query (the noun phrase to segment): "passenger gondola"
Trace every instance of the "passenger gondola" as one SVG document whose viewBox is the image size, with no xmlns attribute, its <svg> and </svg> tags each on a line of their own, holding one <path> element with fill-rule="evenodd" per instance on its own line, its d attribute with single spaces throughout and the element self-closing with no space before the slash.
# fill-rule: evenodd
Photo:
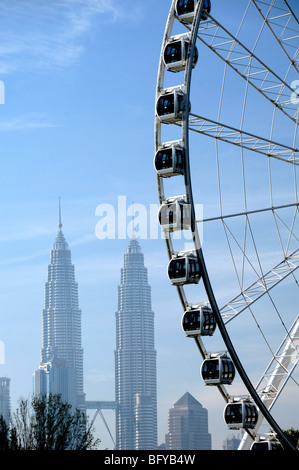
<svg viewBox="0 0 299 470">
<path fill-rule="evenodd" d="M 248 429 L 253 429 L 256 425 L 258 417 L 258 411 L 255 405 L 249 400 L 243 400 L 227 404 L 224 413 L 224 419 L 226 423 L 230 429 L 241 429 L 239 428 Z"/>
<path fill-rule="evenodd" d="M 250 450 L 259 451 L 267 451 L 271 450 L 276 451 L 282 451 L 284 450 L 282 445 L 277 439 L 273 438 L 269 438 L 265 439 L 259 439 L 255 440 L 251 446 Z"/>
<path fill-rule="evenodd" d="M 199 0 L 177 0 L 176 7 L 176 13 L 179 18 L 185 22 L 189 23 L 193 23 L 194 15 L 197 4 Z M 208 16 L 211 10 L 211 1 L 209 0 L 204 0 L 204 4 L 202 12 L 201 20 L 207 20 Z"/>
<path fill-rule="evenodd" d="M 201 367 L 201 375 L 206 385 L 230 385 L 234 379 L 235 375 L 235 368 L 233 362 L 226 354 L 216 355 L 216 356 L 205 359 Z"/>
<path fill-rule="evenodd" d="M 177 38 L 175 37 L 170 39 L 166 46 L 164 50 L 164 62 L 168 70 L 174 72 L 179 72 L 185 69 L 186 67 L 187 60 L 189 56 L 190 45 L 190 41 L 187 36 Z M 195 46 L 195 51 L 193 61 L 193 66 L 194 68 L 198 60 L 198 51 Z"/>
<path fill-rule="evenodd" d="M 163 148 L 159 149 L 155 156 L 154 164 L 157 174 L 163 177 L 170 177 L 183 174 L 184 172 L 184 152 L 183 148 L 179 145 L 172 144 L 174 145 L 165 145 Z"/>
<path fill-rule="evenodd" d="M 175 89 L 168 92 L 168 91 L 162 93 L 158 99 L 156 109 L 158 117 L 163 121 L 173 123 L 177 122 L 182 120 L 185 107 L 185 95 L 181 89 Z M 189 108 L 190 111 L 190 105 Z"/>
<path fill-rule="evenodd" d="M 184 313 L 182 320 L 182 327 L 187 337 L 204 336 L 211 336 L 214 334 L 216 327 L 216 320 L 212 309 L 207 306 L 200 306 L 197 308 L 192 308 Z"/>
<path fill-rule="evenodd" d="M 182 230 L 186 230 L 190 229 L 191 225 L 191 214 L 190 205 L 188 204 L 182 199 L 173 200 L 169 199 L 169 200 L 162 204 L 159 210 L 158 216 L 159 222 L 162 228 L 166 231 L 172 232 Z"/>
<path fill-rule="evenodd" d="M 196 256 L 192 254 L 189 254 L 181 256 L 175 257 L 169 262 L 168 267 L 168 276 L 173 285 L 195 284 L 199 282 L 201 278 L 202 274 L 201 270 L 200 265 Z"/>
</svg>

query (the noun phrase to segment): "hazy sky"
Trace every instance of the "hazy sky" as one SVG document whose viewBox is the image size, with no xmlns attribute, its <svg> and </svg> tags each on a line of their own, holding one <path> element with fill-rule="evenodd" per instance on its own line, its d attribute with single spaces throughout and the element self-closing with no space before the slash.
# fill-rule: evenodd
<svg viewBox="0 0 299 470">
<path fill-rule="evenodd" d="M 117 290 L 124 253 L 129 239 L 123 232 L 131 222 L 132 206 L 146 215 L 146 238 L 140 241 L 149 275 L 155 319 L 158 379 L 159 444 L 163 442 L 167 427 L 167 410 L 188 390 L 208 411 L 214 449 L 219 447 L 229 434 L 222 420 L 223 402 L 217 391 L 203 385 L 199 373 L 201 360 L 193 342 L 185 338 L 180 325 L 182 312 L 175 288 L 170 285 L 166 275 L 167 255 L 155 218 L 157 195 L 154 166 L 154 117 L 157 71 L 164 30 L 171 0 L 51 0 L 0 0 L 0 78 L 5 84 L 5 104 L 0 105 L 1 167 L 0 202 L 1 229 L 0 234 L 0 340 L 5 344 L 5 364 L 0 366 L 0 375 L 10 377 L 13 410 L 20 396 L 30 397 L 32 389 L 32 372 L 39 364 L 41 344 L 41 315 L 49 254 L 58 229 L 58 200 L 61 196 L 63 232 L 70 246 L 79 289 L 79 302 L 82 313 L 82 339 L 84 351 L 85 392 L 87 400 L 114 400 L 115 312 L 117 308 Z M 193 88 L 198 114 L 208 112 L 211 119 L 215 118 L 223 72 L 202 45 Z M 206 153 L 199 170 L 195 192 L 207 215 L 212 216 L 218 208 L 217 179 L 207 166 L 211 148 L 215 162 L 215 141 L 203 141 L 198 148 Z M 217 229 L 207 229 L 204 234 L 213 267 L 213 275 L 220 297 L 232 299 L 221 243 L 217 237 Z M 222 196 L 226 212 L 239 209 L 237 192 L 243 183 L 234 173 L 234 153 L 223 151 L 227 158 L 224 170 L 229 191 Z M 269 190 L 259 178 L 254 162 L 248 169 L 249 202 L 250 208 L 269 206 Z M 222 0 L 213 0 L 213 15 L 235 32 L 240 21 L 239 9 L 247 6 L 247 0 L 230 0 L 232 7 L 227 12 Z M 115 238 L 100 240 L 96 235 L 96 228 L 105 208 L 114 210 L 116 231 Z M 223 120 L 233 126 L 240 122 L 233 103 L 240 104 L 238 87 L 229 87 L 222 111 Z M 269 139 L 269 126 L 263 122 L 263 108 L 257 108 L 254 96 L 248 99 L 249 116 L 246 121 L 251 132 L 254 124 Z M 282 405 L 283 427 L 299 427 L 297 402 L 295 414 L 285 403 L 292 402 L 295 391 L 291 388 Z M 267 364 L 260 365 L 258 344 L 250 332 L 245 347 L 256 381 L 259 377 L 255 369 L 256 363 L 263 369 Z M 277 182 L 272 176 L 278 203 L 291 202 L 288 172 Z M 111 441 L 97 418 L 97 425 L 103 448 L 111 446 Z M 290 142 L 291 132 L 284 125 L 275 131 L 284 142 Z M 266 36 L 264 44 L 271 63 L 278 62 Z M 244 35 L 248 40 L 257 28 L 253 20 Z M 114 426 L 114 415 L 107 412 L 107 418 Z M 118 216 L 121 207 L 123 224 L 120 228 Z M 283 336 L 278 332 L 277 345 Z M 200 197 L 200 188 L 207 199 Z M 197 170 L 198 160 L 192 169 Z"/>
</svg>

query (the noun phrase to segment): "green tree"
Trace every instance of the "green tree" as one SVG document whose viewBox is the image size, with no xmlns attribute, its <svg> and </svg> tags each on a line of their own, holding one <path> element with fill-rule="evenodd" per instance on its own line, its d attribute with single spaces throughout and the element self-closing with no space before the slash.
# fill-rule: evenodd
<svg viewBox="0 0 299 470">
<path fill-rule="evenodd" d="M 79 450 L 96 449 L 99 443 L 99 439 L 94 439 L 93 434 L 93 430 L 89 424 L 85 414 L 77 409 L 74 413 L 70 404 L 66 402 L 63 402 L 60 395 L 51 395 L 47 396 L 34 397 L 30 404 L 28 400 L 20 399 L 19 403 L 19 407 L 13 415 L 9 432 L 6 424 L 4 420 L 0 421 L 0 445 L 3 449 L 20 450 Z"/>
<path fill-rule="evenodd" d="M 299 449 L 299 430 L 295 430 L 294 428 L 291 428 L 287 430 L 282 431 L 284 432 L 284 433 L 292 444 L 298 449 Z"/>
<path fill-rule="evenodd" d="M 9 448 L 9 429 L 7 425 L 5 420 L 1 414 L 0 419 L 0 450 L 8 450 Z"/>
</svg>

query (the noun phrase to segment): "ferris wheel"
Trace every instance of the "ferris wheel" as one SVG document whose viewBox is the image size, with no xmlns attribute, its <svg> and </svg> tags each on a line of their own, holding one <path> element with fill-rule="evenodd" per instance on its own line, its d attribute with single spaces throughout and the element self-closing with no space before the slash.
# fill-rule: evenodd
<svg viewBox="0 0 299 470">
<path fill-rule="evenodd" d="M 186 335 L 194 340 L 202 357 L 201 376 L 206 385 L 217 387 L 225 401 L 223 418 L 229 428 L 246 430 L 239 449 L 250 449 L 259 441 L 274 449 L 273 439 L 262 440 L 260 430 L 264 420 L 285 448 L 294 450 L 275 418 L 275 405 L 287 387 L 299 385 L 293 373 L 299 359 L 298 273 L 299 261 L 298 189 L 297 172 L 299 161 L 297 138 L 299 95 L 299 21 L 291 1 L 281 0 L 172 0 L 162 44 L 157 81 L 155 117 L 155 159 L 159 205 L 159 221 L 164 233 L 169 260 L 167 270 L 170 281 L 176 287 L 182 306 L 182 327 Z"/>
</svg>

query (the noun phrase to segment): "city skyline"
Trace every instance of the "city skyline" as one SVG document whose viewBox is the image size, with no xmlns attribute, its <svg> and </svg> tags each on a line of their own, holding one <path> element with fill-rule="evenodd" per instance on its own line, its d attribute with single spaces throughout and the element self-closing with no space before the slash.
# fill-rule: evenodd
<svg viewBox="0 0 299 470">
<path fill-rule="evenodd" d="M 10 377 L 11 405 L 14 410 L 20 397 L 30 398 L 32 387 L 32 371 L 36 368 L 41 346 L 41 313 L 44 303 L 44 286 L 49 260 L 49 248 L 57 234 L 57 199 L 62 198 L 64 231 L 76 270 L 82 320 L 82 342 L 84 349 L 84 370 L 85 390 L 88 400 L 110 400 L 114 395 L 115 312 L 117 308 L 117 287 L 129 236 L 100 240 L 96 235 L 98 205 L 108 204 L 114 208 L 117 218 L 119 197 L 126 197 L 126 221 L 132 221 L 129 208 L 133 200 L 136 210 L 139 203 L 150 211 L 150 204 L 157 204 L 156 176 L 154 166 L 154 113 L 157 72 L 162 40 L 171 1 L 105 0 L 36 2 L 32 0 L 2 0 L 0 7 L 2 52 L 0 58 L 0 79 L 5 85 L 5 104 L 0 104 L 1 161 L 0 210 L 1 219 L 0 250 L 0 287 L 1 316 L 0 345 L 5 345 L 5 360 L 0 365 L 0 377 Z M 216 390 L 203 384 L 200 375 L 201 358 L 193 341 L 185 337 L 181 327 L 182 307 L 175 288 L 171 285 L 167 276 L 168 258 L 163 238 L 151 239 L 147 231 L 147 238 L 141 240 L 152 291 L 152 303 L 155 314 L 155 337 L 157 354 L 158 412 L 158 444 L 162 443 L 167 430 L 167 412 L 174 402 L 188 390 L 209 412 L 210 429 L 213 439 L 213 448 L 221 448 L 224 440 L 231 434 L 223 420 L 224 402 Z M 213 281 L 220 302 L 232 288 L 215 231 L 208 226 L 204 231 L 204 247 L 210 247 Z M 202 91 L 204 107 L 217 106 L 220 90 L 216 83 L 214 64 L 204 47 L 200 47 L 195 87 Z M 281 395 L 275 415 L 283 428 L 299 428 L 298 392 L 291 381 Z M 228 9 L 222 0 L 213 0 L 212 15 L 235 33 L 237 13 L 246 0 L 231 0 L 232 8 Z M 248 370 L 255 384 L 259 381 L 260 352 L 254 343 L 243 342 L 236 345 L 242 356 L 249 359 Z M 96 418 L 97 436 L 102 439 L 101 448 L 111 448 L 112 444 L 105 428 Z M 208 162 L 215 159 L 215 152 L 203 138 L 198 146 Z M 207 171 L 202 192 L 209 197 L 217 182 Z M 233 188 L 225 198 L 226 207 L 233 210 L 238 202 Z M 209 201 L 203 208 L 204 217 L 213 217 L 215 205 Z M 225 107 L 225 119 L 232 125 L 236 124 L 230 105 Z M 115 411 L 104 412 L 113 429 Z M 200 289 L 196 301 L 204 300 Z M 192 158 L 192 170 L 197 164 L 196 158 Z M 250 173 L 253 181 L 256 174 L 253 167 Z M 297 1 L 289 1 L 298 10 Z M 208 69 L 212 71 L 208 77 L 204 72 Z M 229 163 L 233 157 L 226 153 Z M 282 339 L 278 333 L 277 346 Z M 197 202 L 202 202 L 196 191 Z M 298 369 L 294 376 L 298 382 Z"/>
</svg>

